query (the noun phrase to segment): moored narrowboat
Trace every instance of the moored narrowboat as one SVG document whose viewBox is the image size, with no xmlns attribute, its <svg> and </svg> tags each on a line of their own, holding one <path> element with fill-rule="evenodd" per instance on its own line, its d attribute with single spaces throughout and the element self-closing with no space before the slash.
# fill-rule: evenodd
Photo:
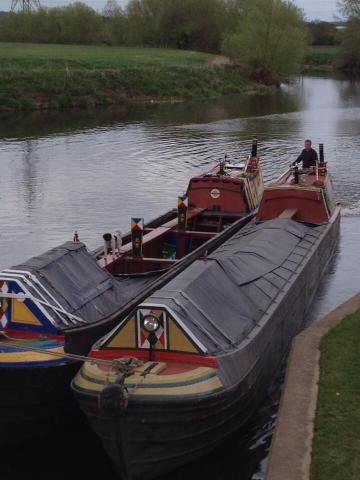
<svg viewBox="0 0 360 480">
<path fill-rule="evenodd" d="M 145 225 L 142 218 L 132 218 L 132 231 L 123 237 L 120 232 L 104 235 L 104 245 L 90 253 L 75 232 L 73 240 L 9 269 L 0 272 L 0 415 L 1 444 L 15 443 L 42 433 L 51 428 L 54 422 L 63 422 L 74 406 L 69 387 L 70 382 L 79 367 L 81 358 L 75 356 L 86 355 L 94 341 L 108 332 L 141 301 L 177 275 L 206 252 L 211 252 L 250 221 L 259 204 L 263 189 L 256 141 L 254 141 L 251 154 L 243 163 L 232 163 L 225 159 L 204 174 L 191 179 L 186 194 L 178 198 L 178 208 L 164 214 Z"/>
<path fill-rule="evenodd" d="M 339 233 L 340 206 L 334 203 L 331 179 L 324 161 L 322 145 L 319 165 L 303 172 L 291 167 L 274 183 L 266 187 L 256 217 L 211 253 L 194 261 L 189 267 L 137 305 L 111 332 L 96 343 L 89 354 L 97 363 L 85 362 L 72 383 L 72 389 L 88 419 L 124 479 L 136 480 L 153 478 L 187 463 L 213 449 L 236 430 L 243 426 L 260 404 L 292 339 L 300 329 L 320 281 L 336 248 Z"/>
</svg>

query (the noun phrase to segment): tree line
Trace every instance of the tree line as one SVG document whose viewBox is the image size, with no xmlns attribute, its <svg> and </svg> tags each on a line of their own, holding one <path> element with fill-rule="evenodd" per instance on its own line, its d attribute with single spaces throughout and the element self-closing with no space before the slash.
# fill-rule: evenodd
<svg viewBox="0 0 360 480">
<path fill-rule="evenodd" d="M 28 13 L 14 12 L 0 17 L 0 41 L 31 42 L 35 43 L 92 44 L 106 43 L 110 45 L 159 47 L 194 50 L 216 53 L 221 52 L 224 41 L 228 36 L 239 33 L 248 20 L 254 23 L 253 27 L 264 22 L 265 17 L 273 12 L 281 22 L 288 16 L 297 20 L 297 26 L 302 25 L 303 19 L 301 11 L 284 0 L 130 0 L 125 9 L 121 8 L 116 0 L 109 0 L 100 14 L 83 2 L 75 2 L 65 7 L 51 8 L 44 7 Z M 283 20 L 278 15 L 278 10 L 282 11 Z"/>
<path fill-rule="evenodd" d="M 352 72 L 360 73 L 360 0 L 339 0 L 338 5 L 339 9 L 343 16 L 347 18 L 345 27 L 342 33 L 342 37 L 338 59 L 338 68 Z"/>
<path fill-rule="evenodd" d="M 241 15 L 243 0 L 130 0 L 126 8 L 122 9 L 116 0 L 109 0 L 100 14 L 83 2 L 75 2 L 65 7 L 51 8 L 43 7 L 30 13 L 14 12 L 2 17 L 0 21 L 0 40 L 5 41 L 44 43 L 70 43 L 93 44 L 105 43 L 110 45 L 133 46 L 146 46 L 176 48 L 216 52 L 220 51 L 222 36 L 229 25 L 230 29 Z"/>
<path fill-rule="evenodd" d="M 319 21 L 305 22 L 303 12 L 288 0 L 130 0 L 125 8 L 121 8 L 116 0 L 109 0 L 100 14 L 83 2 L 75 2 L 65 7 L 49 8 L 44 7 L 28 13 L 16 12 L 0 15 L 0 41 L 65 44 L 100 44 L 128 46 L 160 47 L 193 50 L 215 53 L 225 53 L 241 64 L 246 64 L 254 75 L 262 79 L 286 76 L 298 69 L 307 43 L 318 45 L 341 45 L 337 63 L 339 68 L 360 71 L 360 0 L 338 0 L 339 10 L 347 20 L 343 30 L 339 33 L 333 24 Z"/>
<path fill-rule="evenodd" d="M 121 8 L 116 0 L 108 0 L 103 12 L 98 13 L 84 3 L 76 2 L 65 7 L 51 8 L 44 8 L 28 13 L 18 12 L 9 14 L 0 18 L 0 41 L 44 43 L 78 44 L 95 44 L 104 43 L 109 45 L 130 46 L 159 47 L 192 50 L 215 53 L 224 53 L 233 58 L 236 64 L 245 65 L 251 75 L 264 82 L 275 83 L 298 68 L 303 57 L 309 33 L 305 25 L 303 12 L 292 3 L 286 0 L 130 0 L 125 9 Z"/>
</svg>

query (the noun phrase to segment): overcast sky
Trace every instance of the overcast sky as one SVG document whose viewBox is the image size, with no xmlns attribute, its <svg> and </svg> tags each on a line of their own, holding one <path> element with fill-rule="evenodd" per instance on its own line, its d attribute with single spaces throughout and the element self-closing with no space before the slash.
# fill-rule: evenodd
<svg viewBox="0 0 360 480">
<path fill-rule="evenodd" d="M 294 0 L 295 5 L 296 4 L 304 10 L 306 15 L 309 20 L 318 19 L 330 21 L 334 19 L 334 15 L 336 15 L 336 0 Z M 39 0 L 42 5 L 50 7 L 69 4 L 75 0 Z M 85 3 L 91 6 L 97 10 L 101 11 L 107 0 L 81 0 Z M 0 0 L 0 10 L 9 10 L 11 6 L 11 0 Z M 127 4 L 127 0 L 118 0 L 118 3 L 123 6 Z"/>
</svg>

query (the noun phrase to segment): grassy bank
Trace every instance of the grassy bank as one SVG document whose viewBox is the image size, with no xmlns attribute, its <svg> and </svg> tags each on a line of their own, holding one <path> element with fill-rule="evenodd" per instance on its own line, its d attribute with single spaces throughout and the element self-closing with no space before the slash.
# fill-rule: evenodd
<svg viewBox="0 0 360 480">
<path fill-rule="evenodd" d="M 334 69 L 334 62 L 339 48 L 331 46 L 309 46 L 305 59 L 304 64 L 304 70 L 309 71 L 330 71 Z"/>
<path fill-rule="evenodd" d="M 0 110 L 50 109 L 118 104 L 137 101 L 158 101 L 181 100 L 196 97 L 211 97 L 244 92 L 249 83 L 235 66 L 217 65 L 215 56 L 203 53 L 163 49 L 129 48 L 122 47 L 22 44 L 0 43 Z"/>
<path fill-rule="evenodd" d="M 321 373 L 318 406 L 313 447 L 313 456 L 311 480 L 354 480 L 360 478 L 360 357 L 360 312 L 349 316 L 337 327 L 330 331 L 323 339 L 321 343 Z"/>
</svg>

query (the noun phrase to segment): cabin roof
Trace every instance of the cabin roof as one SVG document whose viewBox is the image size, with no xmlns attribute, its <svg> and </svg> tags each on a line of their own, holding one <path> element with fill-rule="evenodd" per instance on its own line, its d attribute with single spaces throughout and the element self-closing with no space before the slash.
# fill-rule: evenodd
<svg viewBox="0 0 360 480">
<path fill-rule="evenodd" d="M 103 269 L 99 267 L 94 256 L 88 252 L 84 244 L 67 242 L 8 270 L 13 272 L 18 271 L 28 272 L 36 277 L 37 282 L 33 282 L 30 277 L 26 275 L 26 288 L 35 299 L 43 298 L 48 304 L 58 307 L 59 305 L 68 313 L 81 319 L 86 323 L 92 323 L 103 319 L 115 312 L 144 288 L 146 284 L 153 280 L 153 276 L 145 276 L 138 278 L 124 277 L 115 277 Z M 83 324 L 74 318 L 56 314 L 52 308 L 44 306 L 46 310 L 60 329 Z M 61 321 L 61 317 L 68 321 L 68 325 Z"/>
<path fill-rule="evenodd" d="M 308 226 L 289 219 L 276 219 L 255 225 L 251 222 L 205 259 L 198 260 L 174 279 L 147 299 L 146 305 L 161 305 L 167 307 L 196 337 L 206 348 L 209 355 L 228 351 L 243 340 L 261 319 L 276 297 L 289 281 L 308 252 L 324 230 L 325 226 Z"/>
</svg>

